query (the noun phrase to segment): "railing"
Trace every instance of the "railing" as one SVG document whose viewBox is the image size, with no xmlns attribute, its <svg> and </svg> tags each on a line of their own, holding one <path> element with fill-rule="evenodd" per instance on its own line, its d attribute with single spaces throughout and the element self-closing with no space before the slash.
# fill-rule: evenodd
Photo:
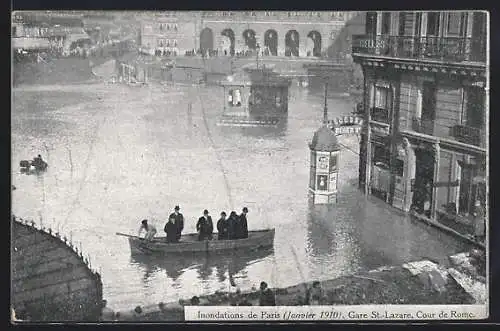
<svg viewBox="0 0 500 331">
<path fill-rule="evenodd" d="M 384 123 L 389 124 L 389 113 L 388 109 L 376 107 L 372 107 L 370 110 L 370 114 L 371 120 Z"/>
<path fill-rule="evenodd" d="M 434 123 L 432 120 L 417 118 L 419 117 L 413 117 L 412 122 L 412 130 L 416 131 L 417 132 L 429 135 L 433 135 L 433 131 Z"/>
<path fill-rule="evenodd" d="M 406 36 L 358 35 L 353 35 L 352 42 L 352 52 L 393 57 L 420 59 L 435 59 L 445 61 L 451 61 L 455 62 L 470 61 L 484 62 L 486 59 L 486 40 L 482 38 L 442 37 L 427 36 L 423 37 Z"/>
<path fill-rule="evenodd" d="M 451 135 L 460 142 L 477 146 L 482 146 L 485 139 L 481 139 L 483 134 L 481 129 L 473 127 L 462 125 L 457 125 L 453 127 L 452 126 Z"/>
</svg>

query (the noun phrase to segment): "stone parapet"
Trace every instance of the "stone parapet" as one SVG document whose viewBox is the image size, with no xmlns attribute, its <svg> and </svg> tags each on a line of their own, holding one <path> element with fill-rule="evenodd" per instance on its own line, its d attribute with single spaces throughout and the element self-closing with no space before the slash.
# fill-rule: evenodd
<svg viewBox="0 0 500 331">
<path fill-rule="evenodd" d="M 79 248 L 65 236 L 51 229 L 27 220 L 13 216 L 12 220 L 11 255 L 11 303 L 18 319 L 33 321 L 95 321 L 99 319 L 101 313 L 102 293 L 102 283 L 100 274 L 92 269 L 89 256 L 85 257 L 80 246 Z"/>
</svg>

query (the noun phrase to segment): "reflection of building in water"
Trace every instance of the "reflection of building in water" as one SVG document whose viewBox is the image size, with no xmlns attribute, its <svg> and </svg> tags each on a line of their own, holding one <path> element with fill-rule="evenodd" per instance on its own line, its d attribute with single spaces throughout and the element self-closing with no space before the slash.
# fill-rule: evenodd
<svg viewBox="0 0 500 331">
<path fill-rule="evenodd" d="M 334 278 L 343 275 L 353 273 L 359 270 L 360 265 L 358 261 L 360 245 L 359 240 L 356 239 L 359 233 L 356 233 L 356 226 L 346 219 L 353 220 L 348 216 L 354 206 L 350 205 L 339 204 L 334 206 L 330 205 L 316 205 L 312 206 L 308 215 L 307 224 L 308 250 L 309 262 L 308 260 L 311 276 L 318 278 Z M 329 263 L 325 266 L 325 261 L 333 261 L 333 263 Z"/>
<path fill-rule="evenodd" d="M 239 273 L 247 267 L 251 263 L 268 256 L 273 253 L 273 249 L 261 249 L 253 251 L 247 251 L 243 250 L 236 253 L 228 252 L 226 256 L 221 253 L 211 255 L 201 254 L 182 254 L 169 258 L 162 256 L 136 255 L 132 256 L 132 261 L 141 265 L 144 269 L 144 281 L 149 280 L 157 271 L 165 270 L 168 277 L 174 281 L 178 279 L 187 269 L 195 269 L 200 279 L 207 280 L 215 273 L 220 282 L 224 282 L 232 275 Z"/>
</svg>

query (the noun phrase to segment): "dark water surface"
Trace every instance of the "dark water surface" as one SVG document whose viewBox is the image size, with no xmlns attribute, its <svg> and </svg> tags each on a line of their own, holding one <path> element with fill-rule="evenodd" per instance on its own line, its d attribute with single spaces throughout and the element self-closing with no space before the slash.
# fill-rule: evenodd
<svg viewBox="0 0 500 331">
<path fill-rule="evenodd" d="M 358 140 L 356 136 L 339 138 L 346 147 L 341 155 L 339 187 L 341 193 L 338 206 L 309 209 L 307 205 L 307 190 L 309 171 L 309 154 L 308 143 L 321 123 L 323 108 L 322 97 L 294 87 L 291 94 L 288 124 L 283 130 L 226 128 L 215 125 L 224 103 L 223 91 L 217 87 L 155 86 L 136 88 L 118 85 L 86 85 L 42 86 L 16 89 L 13 93 L 12 130 L 12 180 L 17 189 L 13 193 L 13 211 L 17 216 L 39 220 L 67 235 L 90 255 L 92 265 L 103 273 L 104 296 L 112 308 L 122 309 L 229 289 L 229 273 L 240 289 L 248 289 L 265 279 L 271 286 L 289 286 L 305 280 L 332 278 L 357 271 L 424 258 L 446 262 L 446 256 L 467 248 L 454 239 L 422 224 L 413 222 L 375 199 L 365 197 L 357 191 Z M 115 231 L 136 234 L 140 219 L 149 218 L 161 232 L 168 215 L 178 203 L 185 217 L 185 232 L 194 232 L 197 219 L 206 207 L 216 221 L 220 211 L 240 210 L 244 206 L 249 207 L 249 229 L 277 228 L 274 250 L 235 254 L 230 256 L 176 256 L 167 260 L 150 257 L 131 257 L 127 238 L 116 236 Z M 20 174 L 19 160 L 31 158 L 41 153 L 49 164 L 48 171 L 40 176 Z M 332 97 L 329 101 L 330 117 L 348 115 L 353 108 L 353 100 Z"/>
</svg>

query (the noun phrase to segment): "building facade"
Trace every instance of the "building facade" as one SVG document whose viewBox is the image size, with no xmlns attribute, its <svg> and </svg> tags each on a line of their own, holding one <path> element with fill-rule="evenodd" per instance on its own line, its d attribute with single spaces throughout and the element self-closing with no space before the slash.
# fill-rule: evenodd
<svg viewBox="0 0 500 331">
<path fill-rule="evenodd" d="M 366 35 L 353 36 L 353 60 L 362 66 L 364 77 L 364 107 L 365 125 L 362 136 L 360 150 L 359 181 L 365 193 L 377 195 L 388 203 L 405 211 L 412 210 L 431 219 L 450 218 L 455 220 L 470 219 L 476 211 L 478 201 L 482 208 L 486 208 L 486 170 L 488 129 L 487 124 L 488 109 L 487 48 L 487 12 L 461 12 L 366 12 Z"/>
<path fill-rule="evenodd" d="M 252 11 L 222 11 L 188 12 L 176 11 L 174 12 L 149 13 L 142 16 L 141 31 L 141 46 L 150 50 L 154 53 L 167 50 L 183 55 L 188 51 L 216 51 L 220 55 L 229 55 L 259 49 L 262 54 L 280 56 L 321 57 L 327 54 L 328 48 L 332 46 L 347 22 L 360 13 L 346 12 L 304 12 Z"/>
<path fill-rule="evenodd" d="M 14 50 L 33 51 L 53 51 L 59 53 L 69 53 L 70 49 L 75 47 L 81 41 L 90 41 L 88 34 L 84 30 L 83 25 L 82 15 L 72 13 L 42 12 L 27 12 L 22 11 L 13 13 L 12 17 L 11 34 L 12 46 Z"/>
</svg>

